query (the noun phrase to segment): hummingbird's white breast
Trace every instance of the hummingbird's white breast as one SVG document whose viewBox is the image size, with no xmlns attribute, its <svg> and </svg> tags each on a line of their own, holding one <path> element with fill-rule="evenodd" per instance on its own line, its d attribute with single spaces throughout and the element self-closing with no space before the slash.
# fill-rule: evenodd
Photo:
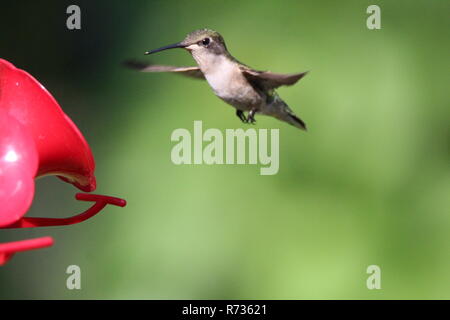
<svg viewBox="0 0 450 320">
<path fill-rule="evenodd" d="M 216 96 L 241 110 L 248 110 L 257 105 L 261 104 L 263 101 L 258 94 L 245 78 L 236 62 L 223 55 L 208 54 L 197 57 L 194 56 L 201 70 L 204 74 L 206 79 Z"/>
</svg>

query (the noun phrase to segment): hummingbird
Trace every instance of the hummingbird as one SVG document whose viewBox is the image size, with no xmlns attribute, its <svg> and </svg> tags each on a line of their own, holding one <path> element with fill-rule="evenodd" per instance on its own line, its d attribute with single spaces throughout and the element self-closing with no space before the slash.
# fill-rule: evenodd
<svg viewBox="0 0 450 320">
<path fill-rule="evenodd" d="M 260 114 L 271 116 L 306 131 L 306 124 L 298 117 L 294 113 L 275 91 L 277 87 L 293 85 L 309 72 L 287 74 L 275 73 L 268 71 L 257 71 L 235 59 L 228 51 L 223 37 L 216 31 L 208 29 L 199 29 L 188 34 L 182 41 L 145 52 L 148 55 L 169 49 L 182 48 L 188 51 L 196 61 L 197 66 L 180 67 L 150 64 L 134 61 L 126 61 L 127 66 L 143 72 L 169 72 L 184 75 L 193 78 L 206 80 L 212 89 L 215 95 L 236 109 L 236 114 L 242 122 L 252 124 L 256 122 L 255 115 Z"/>
</svg>

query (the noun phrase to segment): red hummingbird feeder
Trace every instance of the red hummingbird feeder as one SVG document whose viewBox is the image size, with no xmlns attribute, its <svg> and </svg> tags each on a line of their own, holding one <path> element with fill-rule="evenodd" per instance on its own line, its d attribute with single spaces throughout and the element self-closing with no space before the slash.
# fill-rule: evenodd
<svg viewBox="0 0 450 320">
<path fill-rule="evenodd" d="M 17 68 L 6 60 L 0 59 L 0 228 L 24 228 L 67 225 L 79 223 L 90 218 L 99 212 L 108 204 L 123 207 L 127 204 L 123 199 L 100 195 L 81 193 L 76 194 L 76 200 L 96 202 L 83 213 L 67 218 L 30 218 L 25 217 L 34 197 L 34 179 L 47 175 L 55 175 L 64 181 L 72 184 L 83 192 L 95 191 L 96 181 L 94 174 L 95 162 L 90 147 L 77 127 L 63 111 L 51 94 L 39 82 L 26 72 Z M 54 243 L 51 237 L 34 239 L 0 244 L 0 265 L 4 264 L 17 252 L 48 247 Z"/>
</svg>

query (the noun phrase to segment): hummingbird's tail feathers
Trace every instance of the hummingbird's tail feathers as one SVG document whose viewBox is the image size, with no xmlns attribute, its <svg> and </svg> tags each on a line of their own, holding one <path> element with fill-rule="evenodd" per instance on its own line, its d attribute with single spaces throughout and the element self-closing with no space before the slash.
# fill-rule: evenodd
<svg viewBox="0 0 450 320">
<path fill-rule="evenodd" d="M 283 102 L 283 104 L 280 111 L 273 115 L 280 120 L 288 123 L 300 129 L 307 131 L 307 128 L 305 122 L 301 119 L 291 110 L 287 104 Z"/>
<path fill-rule="evenodd" d="M 274 92 L 270 97 L 271 100 L 269 104 L 265 104 L 267 109 L 263 113 L 272 116 L 280 120 L 288 123 L 298 128 L 306 131 L 307 130 L 305 122 L 298 117 L 290 108 L 279 96 L 276 92 Z"/>
<path fill-rule="evenodd" d="M 289 123 L 294 126 L 303 130 L 307 131 L 307 128 L 305 122 L 294 114 L 293 113 L 289 113 L 291 114 L 288 114 L 289 119 L 288 123 Z"/>
</svg>

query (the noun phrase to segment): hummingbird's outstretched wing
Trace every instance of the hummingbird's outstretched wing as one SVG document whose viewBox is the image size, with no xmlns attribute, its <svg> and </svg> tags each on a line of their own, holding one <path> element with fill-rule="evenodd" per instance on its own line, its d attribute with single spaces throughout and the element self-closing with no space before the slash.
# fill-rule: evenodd
<svg viewBox="0 0 450 320">
<path fill-rule="evenodd" d="M 300 73 L 290 74 L 283 74 L 275 73 L 268 71 L 257 71 L 250 68 L 246 66 L 240 66 L 241 69 L 244 75 L 251 84 L 261 89 L 266 90 L 276 89 L 277 88 L 284 85 L 288 86 L 294 84 L 306 75 L 308 71 Z"/>
<path fill-rule="evenodd" d="M 205 80 L 204 74 L 202 72 L 199 67 L 191 66 L 193 67 L 179 67 L 163 65 L 154 65 L 136 61 L 124 61 L 124 65 L 132 69 L 138 70 L 142 72 L 169 72 L 178 73 L 192 78 L 201 79 Z"/>
</svg>

